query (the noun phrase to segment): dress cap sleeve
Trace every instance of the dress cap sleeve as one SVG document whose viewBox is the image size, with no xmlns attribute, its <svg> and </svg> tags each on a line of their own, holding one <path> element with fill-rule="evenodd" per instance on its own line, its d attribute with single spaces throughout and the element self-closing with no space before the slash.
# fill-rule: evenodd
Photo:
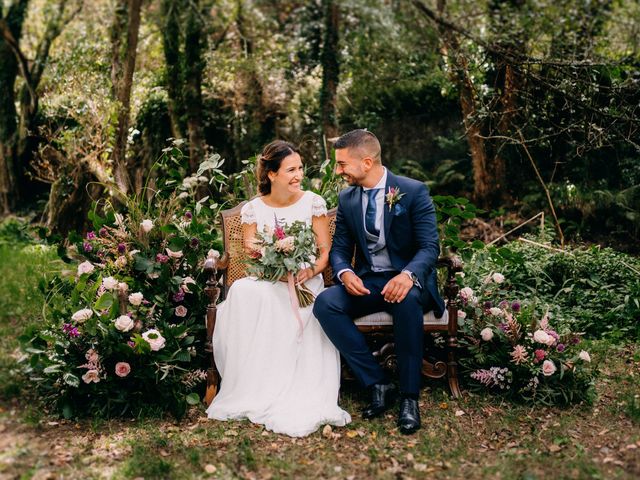
<svg viewBox="0 0 640 480">
<path fill-rule="evenodd" d="M 314 193 L 312 201 L 312 216 L 320 216 L 327 215 L 327 210 L 326 201 L 320 196 Z"/>
<path fill-rule="evenodd" d="M 241 212 L 241 223 L 246 224 L 253 224 L 257 223 L 256 215 L 254 207 L 253 202 L 248 202 L 242 207 Z"/>
</svg>

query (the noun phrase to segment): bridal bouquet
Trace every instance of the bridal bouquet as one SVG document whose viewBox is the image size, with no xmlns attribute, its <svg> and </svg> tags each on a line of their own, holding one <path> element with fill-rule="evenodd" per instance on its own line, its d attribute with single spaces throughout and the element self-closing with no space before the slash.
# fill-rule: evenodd
<svg viewBox="0 0 640 480">
<path fill-rule="evenodd" d="M 294 289 L 299 307 L 309 307 L 315 299 L 314 294 L 303 284 L 294 284 L 295 274 L 303 265 L 313 265 L 317 253 L 314 234 L 311 227 L 303 222 L 297 221 L 289 225 L 283 225 L 276 219 L 276 228 L 266 228 L 261 232 L 257 232 L 253 251 L 250 255 L 248 273 L 259 278 L 275 282 L 280 281 L 283 277 L 287 278 L 290 289 Z"/>
</svg>

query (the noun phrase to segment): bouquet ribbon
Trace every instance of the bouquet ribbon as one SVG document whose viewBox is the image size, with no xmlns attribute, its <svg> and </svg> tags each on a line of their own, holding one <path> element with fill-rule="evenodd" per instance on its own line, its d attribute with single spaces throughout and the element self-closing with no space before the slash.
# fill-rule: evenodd
<svg viewBox="0 0 640 480">
<path fill-rule="evenodd" d="M 303 330 L 303 323 L 299 312 L 300 307 L 297 295 L 295 290 L 294 277 L 292 272 L 288 272 L 287 277 L 287 282 L 291 306 L 295 317 L 298 323 L 299 330 L 298 333 L 298 341 L 300 341 L 302 336 Z"/>
</svg>

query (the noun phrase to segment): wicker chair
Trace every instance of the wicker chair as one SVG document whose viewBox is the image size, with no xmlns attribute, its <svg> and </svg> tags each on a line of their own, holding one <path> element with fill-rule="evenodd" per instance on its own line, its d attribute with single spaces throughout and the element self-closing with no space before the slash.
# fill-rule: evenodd
<svg viewBox="0 0 640 480">
<path fill-rule="evenodd" d="M 235 207 L 221 212 L 221 220 L 225 252 L 219 257 L 209 257 L 205 262 L 205 271 L 207 282 L 205 290 L 209 299 L 207 310 L 207 338 L 212 339 L 216 318 L 216 306 L 219 296 L 223 298 L 229 287 L 237 280 L 246 276 L 246 257 L 243 246 L 241 218 L 240 213 L 244 202 Z M 425 354 L 422 371 L 424 376 L 435 379 L 447 377 L 452 395 L 457 398 L 461 396 L 458 380 L 456 355 L 457 339 L 458 286 L 456 280 L 456 272 L 461 271 L 462 265 L 458 257 L 439 257 L 437 267 L 447 269 L 443 290 L 447 307 L 444 315 L 439 319 L 431 312 L 424 314 L 424 332 L 441 332 L 446 333 L 447 361 L 438 360 L 430 361 Z M 366 334 L 374 355 L 383 367 L 390 370 L 396 370 L 396 356 L 394 350 L 392 316 L 385 312 L 378 312 L 354 320 L 360 331 Z M 206 344 L 207 351 L 212 354 L 212 364 L 208 371 L 205 401 L 209 405 L 217 393 L 220 378 L 215 366 L 211 341 Z M 328 211 L 331 237 L 335 231 L 336 208 Z M 325 286 L 329 286 L 333 284 L 331 267 L 324 271 Z M 350 377 L 348 369 L 343 368 L 343 376 Z M 220 272 L 223 278 L 219 282 Z"/>
</svg>

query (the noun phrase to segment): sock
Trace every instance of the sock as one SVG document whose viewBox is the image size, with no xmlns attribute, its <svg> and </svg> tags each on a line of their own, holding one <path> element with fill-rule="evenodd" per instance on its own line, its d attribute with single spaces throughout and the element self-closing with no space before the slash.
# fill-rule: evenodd
<svg viewBox="0 0 640 480">
<path fill-rule="evenodd" d="M 401 396 L 404 400 L 405 398 L 408 399 L 416 400 L 417 402 L 419 395 L 416 393 L 407 393 L 403 392 L 401 395 Z"/>
</svg>

